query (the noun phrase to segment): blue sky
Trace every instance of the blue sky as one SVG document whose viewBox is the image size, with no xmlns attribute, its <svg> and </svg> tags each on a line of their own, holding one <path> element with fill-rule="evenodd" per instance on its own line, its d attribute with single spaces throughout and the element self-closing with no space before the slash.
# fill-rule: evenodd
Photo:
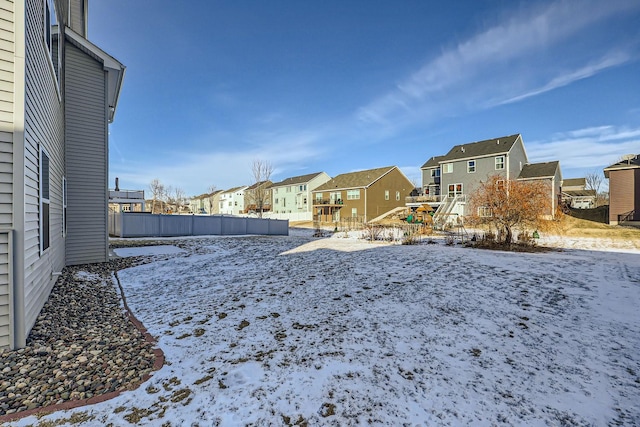
<svg viewBox="0 0 640 427">
<path fill-rule="evenodd" d="M 114 123 L 110 125 L 110 183 L 118 176 L 123 189 L 146 189 L 154 177 L 191 195 L 204 193 L 211 184 L 221 189 L 252 183 L 251 164 L 254 159 L 267 160 L 274 165 L 273 181 L 322 170 L 332 176 L 356 170 L 397 164 L 410 179 L 420 182 L 420 166 L 432 156 L 445 154 L 452 146 L 521 132 L 530 162 L 560 160 L 564 178 L 584 176 L 617 161 L 624 154 L 640 152 L 640 2 L 636 0 L 515 1 L 481 0 L 448 2 L 418 1 L 240 1 L 92 0 L 89 5 L 89 39 L 128 66 Z"/>
</svg>

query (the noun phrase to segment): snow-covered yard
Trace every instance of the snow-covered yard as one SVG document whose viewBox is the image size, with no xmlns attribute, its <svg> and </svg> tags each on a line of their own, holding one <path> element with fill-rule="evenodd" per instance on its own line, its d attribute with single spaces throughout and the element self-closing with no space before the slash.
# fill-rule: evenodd
<svg viewBox="0 0 640 427">
<path fill-rule="evenodd" d="M 640 251 L 627 248 L 620 252 L 571 249 L 566 251 L 529 254 L 478 250 L 440 243 L 411 246 L 391 245 L 337 237 L 313 240 L 305 231 L 286 237 L 193 238 L 176 241 L 184 251 L 155 251 L 158 261 L 119 272 L 130 308 L 157 339 L 166 356 L 166 365 L 141 387 L 104 403 L 50 415 L 41 420 L 85 419 L 84 425 L 227 425 L 474 425 L 639 425 L 640 417 Z M 32 416 L 14 425 L 38 424 Z"/>
</svg>

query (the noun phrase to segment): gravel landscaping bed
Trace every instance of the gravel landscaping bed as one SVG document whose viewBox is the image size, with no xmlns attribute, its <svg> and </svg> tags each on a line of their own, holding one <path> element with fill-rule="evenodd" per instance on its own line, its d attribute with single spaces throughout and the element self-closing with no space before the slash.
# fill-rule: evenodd
<svg viewBox="0 0 640 427">
<path fill-rule="evenodd" d="M 143 259 L 119 258 L 108 263 L 85 265 L 65 268 L 35 324 L 30 334 L 25 348 L 12 351 L 0 349 L 0 416 L 47 407 L 53 405 L 93 398 L 122 390 L 136 388 L 153 369 L 155 357 L 152 346 L 126 316 L 125 311 L 114 274 L 118 270 L 142 263 Z"/>
</svg>

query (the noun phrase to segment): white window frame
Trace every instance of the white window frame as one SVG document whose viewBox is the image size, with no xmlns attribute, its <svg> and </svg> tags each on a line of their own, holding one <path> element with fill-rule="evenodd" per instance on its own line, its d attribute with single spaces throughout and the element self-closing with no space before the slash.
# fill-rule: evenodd
<svg viewBox="0 0 640 427">
<path fill-rule="evenodd" d="M 347 190 L 347 200 L 359 200 L 360 198 L 360 189 L 355 189 L 357 190 Z"/>
<path fill-rule="evenodd" d="M 476 171 L 476 161 L 474 160 L 469 160 L 467 163 L 467 173 L 475 173 Z"/>
<path fill-rule="evenodd" d="M 42 254 L 51 247 L 51 205 L 50 200 L 51 184 L 51 160 L 47 151 L 41 145 L 39 152 L 39 172 L 38 176 L 39 182 L 39 233 L 40 253 Z M 47 205 L 48 217 L 46 222 L 49 228 L 45 235 L 45 223 L 44 206 Z M 45 168 L 44 161 L 45 157 L 47 160 L 46 171 L 43 169 Z M 44 173 L 47 173 L 46 182 L 46 186 L 45 184 Z"/>
<path fill-rule="evenodd" d="M 504 170 L 505 168 L 505 156 L 496 156 L 495 159 L 495 170 Z"/>
<path fill-rule="evenodd" d="M 455 197 L 455 196 L 464 194 L 463 189 L 463 184 L 461 183 L 453 183 L 448 185 L 447 190 L 447 196 L 450 197 Z M 458 191 L 458 185 L 460 189 Z M 451 190 L 451 187 L 453 187 L 453 190 Z"/>
<path fill-rule="evenodd" d="M 352 208 L 351 213 L 351 217 L 353 218 L 357 218 L 358 214 L 357 216 L 357 208 L 353 207 L 355 208 Z"/>
<path fill-rule="evenodd" d="M 387 200 L 388 201 L 390 197 L 389 192 L 389 190 L 385 190 L 385 200 Z"/>
<path fill-rule="evenodd" d="M 60 78 L 59 78 L 61 67 L 60 28 L 54 0 L 43 0 L 43 41 L 48 54 L 48 58 L 51 71 L 56 82 L 56 89 L 59 100 L 61 99 L 60 88 Z M 53 59 L 53 32 L 52 28 L 55 24 L 58 35 L 57 44 L 58 42 L 57 57 L 57 71 Z"/>
<path fill-rule="evenodd" d="M 478 207 L 478 212 L 477 212 L 479 217 L 486 218 L 492 217 L 492 210 L 490 207 L 486 206 L 482 206 Z"/>
<path fill-rule="evenodd" d="M 436 178 L 440 177 L 440 168 L 435 168 L 430 170 L 430 175 L 432 178 Z"/>
<path fill-rule="evenodd" d="M 400 191 L 396 191 L 396 201 L 400 201 Z"/>
<path fill-rule="evenodd" d="M 446 163 L 442 164 L 442 173 L 445 174 L 453 173 L 453 164 L 451 161 L 450 163 Z"/>
</svg>

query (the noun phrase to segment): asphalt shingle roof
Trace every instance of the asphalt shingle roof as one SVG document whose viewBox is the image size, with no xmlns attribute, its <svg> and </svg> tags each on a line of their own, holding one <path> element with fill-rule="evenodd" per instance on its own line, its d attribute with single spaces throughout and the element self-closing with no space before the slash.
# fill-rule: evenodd
<svg viewBox="0 0 640 427">
<path fill-rule="evenodd" d="M 640 166 L 640 154 L 639 154 L 634 157 L 628 160 L 622 160 L 616 163 L 605 168 L 605 170 L 635 168 Z"/>
<path fill-rule="evenodd" d="M 554 177 L 559 166 L 559 161 L 553 161 L 551 162 L 538 163 L 530 164 L 525 164 L 522 169 L 518 178 L 519 179 L 543 178 L 548 177 Z"/>
<path fill-rule="evenodd" d="M 348 173 L 340 174 L 314 190 L 315 191 L 324 191 L 331 190 L 357 188 L 363 188 L 368 186 L 396 167 L 396 166 L 385 167 Z"/>
<path fill-rule="evenodd" d="M 294 185 L 299 184 L 306 183 L 310 181 L 314 178 L 321 174 L 323 172 L 317 172 L 300 176 L 290 177 L 283 180 L 279 182 L 272 184 L 272 187 L 276 187 L 288 185 Z"/>
<path fill-rule="evenodd" d="M 563 187 L 571 187 L 578 186 L 585 187 L 586 185 L 586 179 L 584 178 L 568 178 L 563 180 Z"/>
<path fill-rule="evenodd" d="M 432 156 L 426 163 L 421 166 L 421 169 L 433 167 L 436 167 L 440 164 L 438 163 L 446 157 L 444 156 Z"/>
<path fill-rule="evenodd" d="M 492 139 L 454 146 L 440 161 L 449 161 L 466 158 L 482 157 L 505 153 L 509 152 L 520 135 L 520 133 L 508 136 L 504 136 Z"/>
</svg>

